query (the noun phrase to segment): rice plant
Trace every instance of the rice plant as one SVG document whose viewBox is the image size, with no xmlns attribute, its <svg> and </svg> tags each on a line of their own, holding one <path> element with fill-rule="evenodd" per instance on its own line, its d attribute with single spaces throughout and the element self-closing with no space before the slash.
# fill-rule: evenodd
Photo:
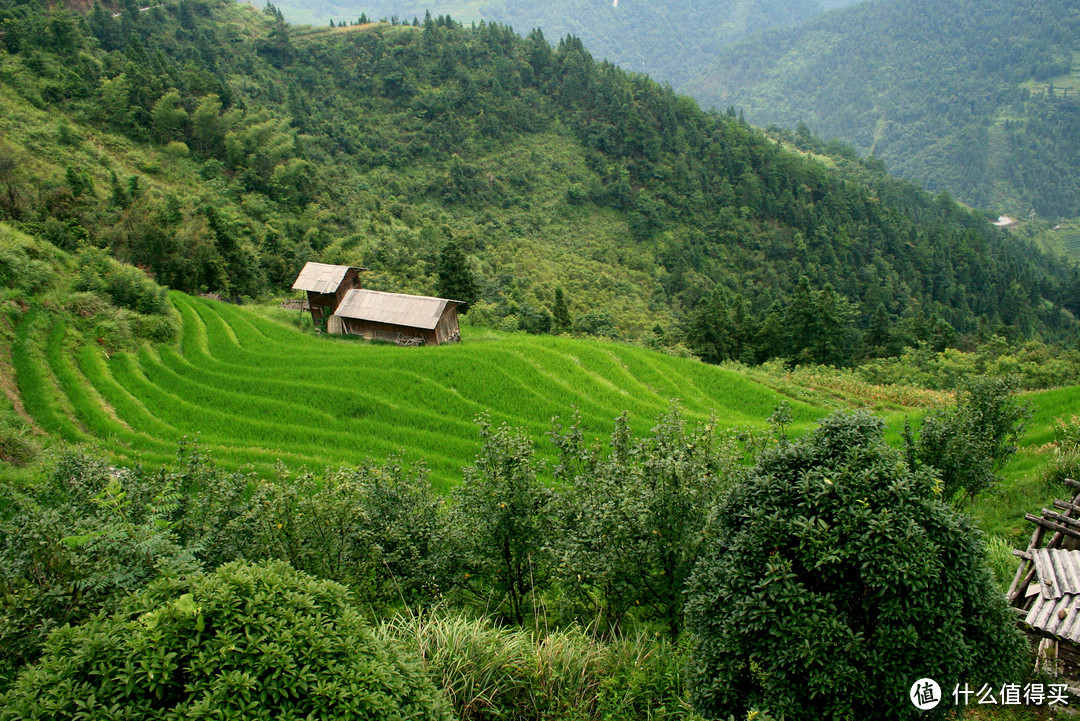
<svg viewBox="0 0 1080 721">
<path fill-rule="evenodd" d="M 689 420 L 717 419 L 721 424 L 762 426 L 780 397 L 773 391 L 729 371 L 627 345 L 567 338 L 485 332 L 483 341 L 435 348 L 395 348 L 313 336 L 244 308 L 173 293 L 169 297 L 182 323 L 179 342 L 110 354 L 93 343 L 78 343 L 63 326 L 52 327 L 44 315 L 21 324 L 13 352 L 27 409 L 44 429 L 68 441 L 97 443 L 118 458 L 157 466 L 181 438 L 198 436 L 201 444 L 227 468 L 271 469 L 278 459 L 289 468 L 314 470 L 399 454 L 408 460 L 426 460 L 435 486 L 445 489 L 456 482 L 461 468 L 472 462 L 479 444 L 474 418 L 486 412 L 494 422 L 525 428 L 548 458 L 554 453 L 544 441 L 553 418 L 566 418 L 576 409 L 584 429 L 598 437 L 607 436 L 617 415 L 628 409 L 634 432 L 645 433 L 675 398 L 682 400 Z M 796 420 L 805 424 L 820 415 L 816 407 L 795 402 Z"/>
</svg>

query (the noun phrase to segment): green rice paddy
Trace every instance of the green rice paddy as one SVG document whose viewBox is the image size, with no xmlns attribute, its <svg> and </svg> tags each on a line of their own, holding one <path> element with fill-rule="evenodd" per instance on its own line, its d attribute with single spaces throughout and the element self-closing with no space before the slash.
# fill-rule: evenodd
<svg viewBox="0 0 1080 721">
<path fill-rule="evenodd" d="M 783 396 L 734 372 L 624 344 L 564 338 L 465 330 L 463 344 L 438 347 L 402 348 L 306 334 L 244 308 L 174 293 L 170 297 L 183 322 L 180 342 L 109 355 L 98 344 L 86 342 L 53 315 L 31 312 L 19 326 L 11 353 L 26 410 L 45 432 L 68 441 L 98 445 L 119 462 L 158 466 L 171 462 L 181 439 L 195 439 L 221 466 L 271 475 L 279 462 L 288 468 L 316 470 L 400 455 L 407 461 L 424 460 L 436 485 L 444 488 L 459 480 L 461 467 L 472 463 L 479 444 L 475 418 L 485 412 L 493 421 L 527 429 L 543 453 L 551 453 L 545 436 L 556 416 L 567 422 L 576 407 L 588 434 L 605 439 L 616 417 L 627 410 L 633 429 L 642 434 L 677 400 L 691 422 L 715 418 L 724 426 L 762 426 Z M 807 427 L 828 409 L 791 400 L 796 426 Z"/>
</svg>

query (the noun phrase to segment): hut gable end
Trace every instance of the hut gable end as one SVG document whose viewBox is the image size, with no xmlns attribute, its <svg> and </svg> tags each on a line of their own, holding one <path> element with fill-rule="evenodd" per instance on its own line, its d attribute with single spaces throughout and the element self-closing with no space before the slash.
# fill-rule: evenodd
<svg viewBox="0 0 1080 721">
<path fill-rule="evenodd" d="M 366 269 L 353 266 L 343 266 L 312 262 L 307 262 L 292 286 L 293 289 L 306 291 L 308 304 L 311 311 L 313 323 L 317 326 L 326 318 L 331 317 L 349 290 L 360 288 L 359 272 Z"/>
</svg>

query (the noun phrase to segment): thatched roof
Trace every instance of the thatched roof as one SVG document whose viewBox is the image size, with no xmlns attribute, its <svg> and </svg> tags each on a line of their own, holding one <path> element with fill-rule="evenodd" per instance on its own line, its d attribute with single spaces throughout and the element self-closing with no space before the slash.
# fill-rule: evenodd
<svg viewBox="0 0 1080 721">
<path fill-rule="evenodd" d="M 448 299 L 383 292 L 364 289 L 353 289 L 348 292 L 336 311 L 335 315 L 346 318 L 431 330 L 436 327 L 448 304 L 460 302 Z"/>
<path fill-rule="evenodd" d="M 314 292 L 322 294 L 336 293 L 348 271 L 354 267 L 327 264 L 314 262 L 307 262 L 291 288 L 295 289 Z M 356 270 L 363 270 L 361 267 Z"/>
</svg>

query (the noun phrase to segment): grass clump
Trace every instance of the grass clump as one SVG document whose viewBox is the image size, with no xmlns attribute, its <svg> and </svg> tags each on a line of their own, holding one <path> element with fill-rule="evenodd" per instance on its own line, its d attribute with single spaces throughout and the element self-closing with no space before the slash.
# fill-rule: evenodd
<svg viewBox="0 0 1080 721">
<path fill-rule="evenodd" d="M 451 613 L 444 615 L 400 615 L 381 625 L 376 634 L 402 644 L 417 655 L 460 719 L 605 719 L 611 721 L 697 719 L 686 699 L 685 654 L 682 647 L 644 632 L 601 641 L 577 626 L 549 633 L 518 627 L 496 627 L 490 620 Z"/>
<path fill-rule="evenodd" d="M 1076 480 L 1080 474 L 1080 418 L 1074 415 L 1067 421 L 1060 419 L 1053 422 L 1052 429 L 1053 440 L 1050 459 L 1043 471 L 1043 478 L 1048 485 L 1055 486 L 1063 483 L 1066 478 Z"/>
<path fill-rule="evenodd" d="M 27 465 L 36 459 L 40 450 L 37 444 L 33 439 L 30 431 L 22 420 L 13 414 L 3 413 L 0 417 L 0 462 L 21 466 Z"/>
</svg>

